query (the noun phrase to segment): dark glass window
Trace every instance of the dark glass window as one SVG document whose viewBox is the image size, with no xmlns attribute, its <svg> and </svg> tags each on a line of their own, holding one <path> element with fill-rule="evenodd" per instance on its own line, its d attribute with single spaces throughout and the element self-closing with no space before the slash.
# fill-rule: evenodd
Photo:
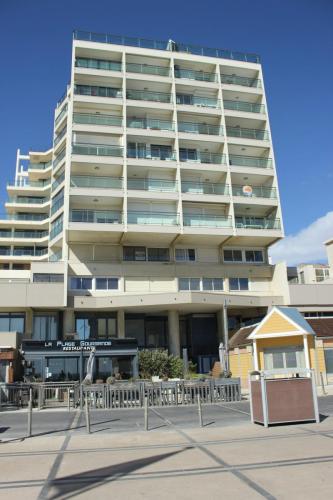
<svg viewBox="0 0 333 500">
<path fill-rule="evenodd" d="M 232 291 L 244 290 L 248 290 L 249 289 L 249 285 L 248 278 L 229 278 L 229 289 Z"/>
<path fill-rule="evenodd" d="M 118 278 L 96 278 L 96 290 L 117 290 L 118 288 Z"/>
<path fill-rule="evenodd" d="M 0 313 L 0 332 L 8 332 L 12 331 L 22 333 L 24 332 L 25 320 L 25 314 L 23 313 Z"/>
<path fill-rule="evenodd" d="M 101 314 L 87 313 L 83 314 L 77 315 L 75 319 L 76 323 L 76 332 L 78 335 L 80 340 L 84 340 L 102 338 L 117 337 L 117 322 L 115 314 Z"/>
<path fill-rule="evenodd" d="M 148 248 L 148 261 L 155 261 L 159 262 L 168 261 L 170 260 L 169 255 L 169 249 L 167 248 Z"/>
<path fill-rule="evenodd" d="M 56 274 L 38 273 L 34 273 L 33 278 L 33 282 L 45 283 L 46 282 L 64 282 L 64 275 L 62 274 Z"/>
<path fill-rule="evenodd" d="M 50 340 L 57 340 L 58 336 L 58 314 L 45 314 L 41 315 L 36 313 L 33 318 L 33 330 L 32 339 L 35 340 L 49 341 Z"/>
<path fill-rule="evenodd" d="M 242 262 L 242 251 L 240 250 L 224 250 L 224 261 L 227 262 Z"/>
<path fill-rule="evenodd" d="M 245 253 L 246 262 L 258 262 L 260 263 L 264 261 L 263 254 L 264 253 L 260 250 L 246 250 Z"/>
<path fill-rule="evenodd" d="M 74 290 L 91 290 L 92 288 L 92 278 L 78 277 L 71 277 L 70 281 L 71 289 Z"/>
<path fill-rule="evenodd" d="M 145 261 L 146 259 L 146 248 L 144 247 L 123 247 L 123 259 L 126 261 Z"/>
</svg>

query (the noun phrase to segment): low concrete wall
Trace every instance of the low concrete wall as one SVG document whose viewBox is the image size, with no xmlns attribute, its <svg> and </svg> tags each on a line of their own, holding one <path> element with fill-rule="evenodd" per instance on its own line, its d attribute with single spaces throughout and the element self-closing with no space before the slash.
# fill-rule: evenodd
<svg viewBox="0 0 333 500">
<path fill-rule="evenodd" d="M 64 283 L 0 283 L 0 309 L 11 307 L 11 308 L 26 307 L 61 307 L 65 306 L 64 293 Z"/>
<path fill-rule="evenodd" d="M 302 305 L 300 306 L 309 305 L 333 305 L 333 284 L 318 283 L 318 284 L 289 284 L 290 298 L 290 305 Z"/>
</svg>

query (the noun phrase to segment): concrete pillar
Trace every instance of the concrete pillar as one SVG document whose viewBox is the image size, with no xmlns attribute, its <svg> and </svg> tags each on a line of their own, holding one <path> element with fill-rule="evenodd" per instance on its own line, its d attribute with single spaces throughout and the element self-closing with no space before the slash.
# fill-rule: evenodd
<svg viewBox="0 0 333 500">
<path fill-rule="evenodd" d="M 224 343 L 224 324 L 223 313 L 223 309 L 219 309 L 216 314 L 217 322 L 218 338 L 218 342 L 221 343 L 221 342 Z"/>
<path fill-rule="evenodd" d="M 31 309 L 30 309 L 26 311 L 25 328 L 25 336 L 26 338 L 30 338 L 32 337 L 33 327 L 33 313 Z"/>
<path fill-rule="evenodd" d="M 117 337 L 120 338 L 125 338 L 125 315 L 124 310 L 118 310 L 117 313 Z"/>
<path fill-rule="evenodd" d="M 179 319 L 179 315 L 178 311 L 173 310 L 168 312 L 168 345 L 170 354 L 177 355 L 175 356 L 180 356 L 180 338 Z"/>
<path fill-rule="evenodd" d="M 66 309 L 64 310 L 63 319 L 63 332 L 64 338 L 66 338 L 66 334 L 75 332 L 75 320 L 74 311 L 70 309 Z"/>
</svg>

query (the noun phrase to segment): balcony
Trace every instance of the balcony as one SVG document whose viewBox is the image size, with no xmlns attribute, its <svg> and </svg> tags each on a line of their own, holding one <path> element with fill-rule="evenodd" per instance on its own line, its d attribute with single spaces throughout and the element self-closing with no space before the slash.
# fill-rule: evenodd
<svg viewBox="0 0 333 500">
<path fill-rule="evenodd" d="M 168 93 L 157 92 L 136 90 L 127 89 L 126 92 L 126 98 L 129 100 L 137 100 L 157 102 L 166 103 L 172 103 L 172 95 Z"/>
<path fill-rule="evenodd" d="M 229 127 L 227 126 L 226 130 L 228 138 L 229 137 L 234 137 L 244 139 L 248 139 L 268 141 L 270 140 L 270 137 L 268 131 L 257 129 L 253 129 L 237 127 Z"/>
<path fill-rule="evenodd" d="M 272 168 L 272 159 L 268 158 L 255 157 L 251 156 L 234 155 L 230 154 L 232 155 L 229 155 L 229 164 L 232 166 L 237 166 L 241 167 L 243 166 L 247 167 L 262 168 Z"/>
<path fill-rule="evenodd" d="M 72 209 L 70 212 L 70 222 L 91 223 L 114 224 L 122 224 L 123 219 L 121 211 L 115 210 L 100 210 L 78 209 Z"/>
<path fill-rule="evenodd" d="M 251 191 L 249 192 L 245 190 L 244 191 L 244 186 L 233 185 L 232 188 L 232 192 L 233 196 L 239 196 L 249 198 L 258 198 L 256 197 L 262 198 L 277 199 L 277 193 L 276 188 L 271 187 L 259 186 L 251 186 Z"/>
<path fill-rule="evenodd" d="M 30 213 L 28 214 L 24 213 L 10 214 L 7 213 L 0 215 L 0 219 L 5 220 L 26 221 L 46 221 L 48 218 L 48 214 Z"/>
<path fill-rule="evenodd" d="M 126 63 L 126 71 L 131 73 L 135 73 L 152 75 L 169 77 L 171 75 L 171 71 L 169 67 L 165 67 L 145 64 L 130 63 Z"/>
<path fill-rule="evenodd" d="M 187 227 L 197 227 L 220 228 L 232 228 L 232 220 L 231 216 L 219 215 L 197 214 L 187 214 L 183 213 L 183 225 Z"/>
<path fill-rule="evenodd" d="M 241 229 L 260 229 L 281 230 L 281 224 L 279 219 L 273 219 L 262 217 L 255 217 L 239 216 L 235 215 L 235 222 L 236 228 Z"/>
<path fill-rule="evenodd" d="M 12 255 L 15 256 L 40 256 L 47 255 L 48 253 L 48 248 L 38 249 L 32 248 L 28 249 L 24 248 L 14 248 L 13 251 Z"/>
<path fill-rule="evenodd" d="M 10 197 L 9 199 L 9 203 L 18 204 L 43 204 L 48 202 L 49 200 L 45 198 L 30 197 L 26 197 L 20 196 L 18 197 Z"/>
<path fill-rule="evenodd" d="M 61 122 L 63 117 L 66 115 L 68 107 L 68 105 L 66 104 L 55 120 L 55 126 L 56 126 Z"/>
<path fill-rule="evenodd" d="M 45 170 L 51 167 L 52 165 L 52 161 L 50 161 L 46 163 L 29 163 L 28 168 L 28 169 L 39 170 Z"/>
<path fill-rule="evenodd" d="M 177 192 L 177 182 L 172 180 L 159 179 L 145 178 L 128 178 L 127 182 L 127 186 L 128 190 L 140 190 L 156 192 Z"/>
<path fill-rule="evenodd" d="M 13 237 L 15 238 L 32 239 L 37 239 L 44 238 L 48 236 L 48 231 L 14 231 Z"/>
<path fill-rule="evenodd" d="M 67 131 L 67 127 L 65 126 L 61 131 L 54 139 L 54 147 L 58 144 L 65 135 Z M 52 164 L 52 162 L 48 162 L 51 164 Z"/>
<path fill-rule="evenodd" d="M 220 100 L 214 98 L 197 96 L 185 94 L 177 94 L 176 97 L 176 101 L 177 105 L 186 105 L 199 107 L 212 108 L 219 108 L 221 107 Z"/>
<path fill-rule="evenodd" d="M 110 189 L 123 189 L 123 179 L 121 178 L 89 176 L 72 176 L 70 182 L 70 187 L 87 188 Z"/>
<path fill-rule="evenodd" d="M 52 192 L 56 190 L 55 189 L 63 183 L 65 179 L 65 172 L 63 172 L 53 181 L 51 190 Z"/>
<path fill-rule="evenodd" d="M 226 156 L 223 154 L 206 152 L 194 150 L 189 150 L 180 148 L 179 153 L 180 161 L 183 162 L 201 163 L 208 164 L 226 164 Z"/>
<path fill-rule="evenodd" d="M 195 194 L 223 195 L 229 195 L 229 186 L 221 183 L 203 182 L 186 181 L 182 180 L 181 185 L 181 189 L 182 193 Z"/>
<path fill-rule="evenodd" d="M 212 73 L 201 71 L 197 71 L 186 69 L 181 69 L 175 68 L 174 72 L 175 76 L 175 78 L 186 79 L 194 80 L 204 82 L 217 82 L 217 77 L 216 73 Z"/>
<path fill-rule="evenodd" d="M 66 148 L 64 148 L 56 157 L 53 162 L 53 168 L 56 169 L 56 168 L 64 158 L 66 154 Z"/>
<path fill-rule="evenodd" d="M 224 109 L 237 111 L 253 113 L 265 113 L 265 107 L 263 104 L 253 103 L 242 101 L 237 101 L 225 100 L 223 101 L 224 107 Z"/>
<path fill-rule="evenodd" d="M 120 88 L 104 87 L 100 86 L 82 85 L 75 85 L 74 90 L 74 94 L 79 95 L 97 97 L 118 98 L 122 98 L 122 91 Z"/>
<path fill-rule="evenodd" d="M 174 124 L 172 121 L 156 119 L 136 118 L 127 118 L 127 127 L 130 128 L 147 129 L 151 130 L 172 131 L 175 129 Z"/>
<path fill-rule="evenodd" d="M 178 122 L 178 132 L 197 134 L 212 135 L 219 136 L 223 136 L 223 127 L 214 125 L 197 123 L 185 122 Z"/>
<path fill-rule="evenodd" d="M 117 116 L 102 114 L 78 113 L 73 113 L 73 123 L 76 124 L 100 125 L 105 126 L 113 126 L 122 127 L 122 116 Z"/>
<path fill-rule="evenodd" d="M 116 61 L 102 60 L 98 59 L 80 58 L 76 58 L 75 65 L 78 68 L 85 68 L 101 70 L 114 71 L 120 71 L 122 70 L 122 66 L 121 62 Z"/>
<path fill-rule="evenodd" d="M 142 148 L 136 148 L 129 146 L 127 148 L 127 157 L 129 158 L 142 159 L 159 160 L 172 161 L 176 160 L 176 153 L 167 147 L 163 148 L 157 147 L 153 147 L 153 146 L 141 149 Z"/>
<path fill-rule="evenodd" d="M 14 187 L 21 188 L 42 188 L 46 187 L 50 185 L 50 179 L 34 181 L 18 179 L 13 181 L 13 183 L 9 183 L 7 184 L 8 188 Z"/>
<path fill-rule="evenodd" d="M 128 211 L 127 216 L 127 223 L 130 224 L 151 225 L 170 226 L 179 226 L 179 214 L 174 212 L 156 212 L 134 211 Z"/>
<path fill-rule="evenodd" d="M 76 143 L 72 145 L 72 154 L 87 155 L 103 156 L 122 157 L 123 155 L 123 147 L 118 146 L 114 145 L 109 145 L 87 144 L 82 144 Z"/>
<path fill-rule="evenodd" d="M 227 84 L 243 86 L 255 88 L 260 88 L 262 87 L 261 80 L 259 79 L 253 79 L 248 77 L 244 77 L 235 75 L 231 75 L 221 74 L 221 83 L 223 84 Z"/>
</svg>

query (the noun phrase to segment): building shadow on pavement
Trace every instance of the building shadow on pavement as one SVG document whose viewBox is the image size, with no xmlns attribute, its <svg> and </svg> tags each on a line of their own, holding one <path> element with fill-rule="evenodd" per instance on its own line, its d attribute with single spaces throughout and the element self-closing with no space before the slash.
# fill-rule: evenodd
<svg viewBox="0 0 333 500">
<path fill-rule="evenodd" d="M 84 472 L 52 480 L 49 484 L 49 493 L 46 497 L 50 500 L 69 498 L 73 497 L 80 493 L 88 491 L 104 483 L 114 481 L 122 478 L 142 468 L 183 452 L 188 448 L 184 447 L 183 449 L 167 453 L 156 455 L 150 457 L 129 461 Z"/>
</svg>

